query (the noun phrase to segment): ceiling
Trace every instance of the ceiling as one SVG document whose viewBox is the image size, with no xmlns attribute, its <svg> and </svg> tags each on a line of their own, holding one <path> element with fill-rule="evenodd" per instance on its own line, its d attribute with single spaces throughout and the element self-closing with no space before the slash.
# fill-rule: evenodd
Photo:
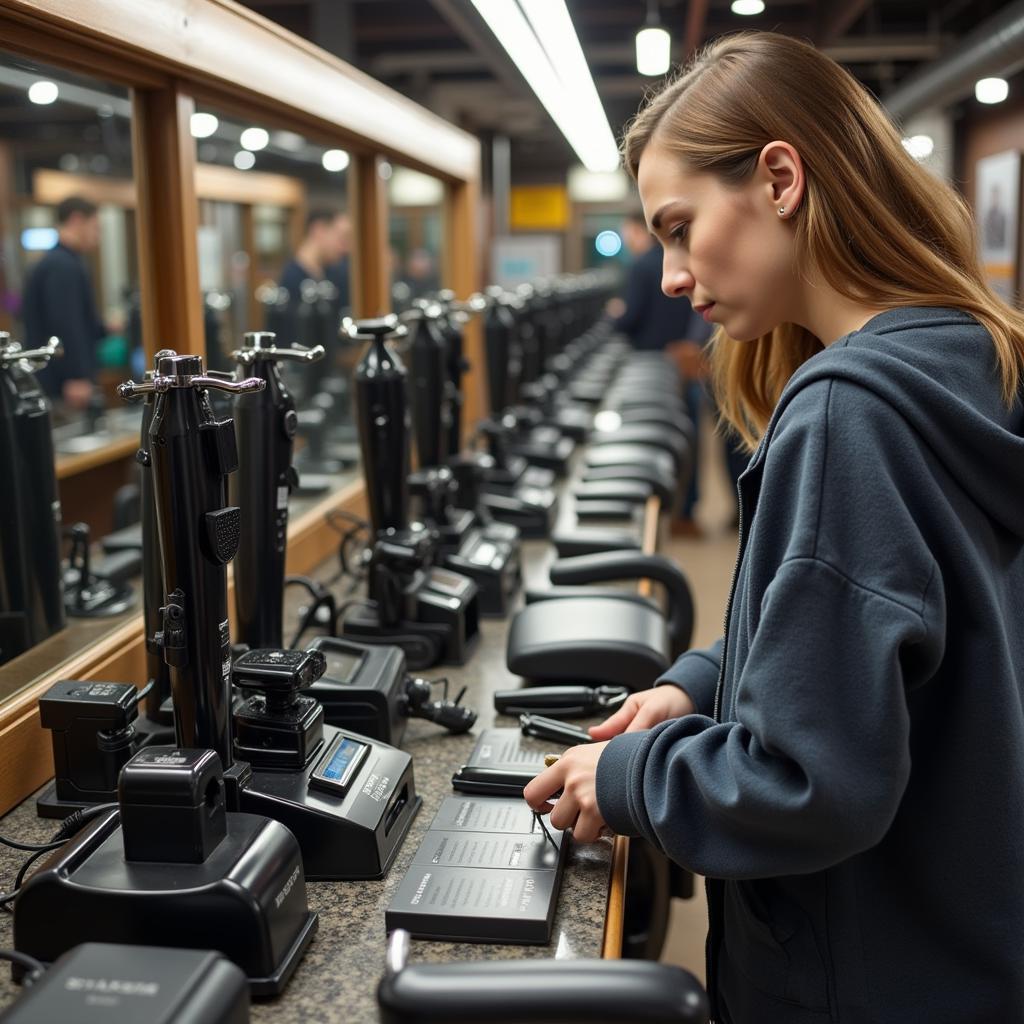
<svg viewBox="0 0 1024 1024">
<path fill-rule="evenodd" d="M 243 0 L 248 7 L 335 54 L 453 122 L 481 136 L 504 133 L 512 139 L 512 172 L 516 181 L 549 179 L 576 161 L 568 145 L 468 0 Z M 848 67 L 875 95 L 883 95 L 914 69 L 935 59 L 955 41 L 1008 3 L 1004 0 L 767 0 L 765 13 L 749 18 L 732 14 L 729 0 L 659 0 L 660 21 L 673 35 L 673 61 L 681 61 L 696 47 L 721 34 L 742 29 L 772 29 L 811 40 Z M 658 81 L 636 73 L 633 37 L 645 21 L 649 0 L 566 0 L 612 129 L 617 135 L 641 103 L 645 90 Z"/>
</svg>

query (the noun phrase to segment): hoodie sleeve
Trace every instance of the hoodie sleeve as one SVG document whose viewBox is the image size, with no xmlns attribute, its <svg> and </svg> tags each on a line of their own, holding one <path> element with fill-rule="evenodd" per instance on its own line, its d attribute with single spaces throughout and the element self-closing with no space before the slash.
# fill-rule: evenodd
<svg viewBox="0 0 1024 1024">
<path fill-rule="evenodd" d="M 694 703 L 697 713 L 708 716 L 712 714 L 716 687 L 720 670 L 723 640 L 719 639 L 708 648 L 688 651 L 681 655 L 665 673 L 656 681 L 655 686 L 666 684 L 673 684 L 684 690 Z"/>
<path fill-rule="evenodd" d="M 604 820 L 620 834 L 645 836 L 681 865 L 716 878 L 755 878 L 819 871 L 877 843 L 890 827 L 910 775 L 910 747 L 906 689 L 931 676 L 942 657 L 943 631 L 941 581 L 934 569 L 920 578 L 927 552 L 904 528 L 906 505 L 900 459 L 915 457 L 906 425 L 858 395 L 831 408 L 828 382 L 781 420 L 766 457 L 758 514 L 767 511 L 751 539 L 765 583 L 757 604 L 742 607 L 730 629 L 749 633 L 749 646 L 721 724 L 702 713 L 663 723 L 649 731 L 618 736 L 607 745 L 597 768 L 597 799 Z"/>
</svg>

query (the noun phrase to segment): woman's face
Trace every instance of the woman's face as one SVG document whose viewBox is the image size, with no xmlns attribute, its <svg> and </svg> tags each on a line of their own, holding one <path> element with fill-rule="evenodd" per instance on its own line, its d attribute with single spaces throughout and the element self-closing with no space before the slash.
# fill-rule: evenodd
<svg viewBox="0 0 1024 1024">
<path fill-rule="evenodd" d="M 663 248 L 663 291 L 671 297 L 686 296 L 707 321 L 721 325 L 734 340 L 752 340 L 793 319 L 798 292 L 791 225 L 778 207 L 800 201 L 794 185 L 802 192 L 802 176 L 797 158 L 797 182 L 786 168 L 788 154 L 784 151 L 777 162 L 766 146 L 753 177 L 741 186 L 728 186 L 708 173 L 689 173 L 678 156 L 653 142 L 643 151 L 638 170 L 638 186 L 647 222 Z"/>
</svg>

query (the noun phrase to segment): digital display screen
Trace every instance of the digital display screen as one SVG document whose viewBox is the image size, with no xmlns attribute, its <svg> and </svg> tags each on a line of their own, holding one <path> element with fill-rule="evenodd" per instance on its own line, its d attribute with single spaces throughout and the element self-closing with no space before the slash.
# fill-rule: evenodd
<svg viewBox="0 0 1024 1024">
<path fill-rule="evenodd" d="M 347 773 L 354 760 L 365 747 L 365 744 L 359 743 L 346 737 L 341 742 L 320 774 L 324 780 L 340 783 L 344 781 Z"/>
<path fill-rule="evenodd" d="M 354 653 L 321 648 L 321 653 L 325 654 L 327 667 L 324 676 L 334 681 L 347 683 L 352 681 L 364 657 L 362 653 Z"/>
</svg>

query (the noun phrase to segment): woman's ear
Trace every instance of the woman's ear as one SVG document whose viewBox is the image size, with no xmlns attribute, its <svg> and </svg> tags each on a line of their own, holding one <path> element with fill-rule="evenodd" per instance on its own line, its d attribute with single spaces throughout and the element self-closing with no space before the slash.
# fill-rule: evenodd
<svg viewBox="0 0 1024 1024">
<path fill-rule="evenodd" d="M 759 156 L 757 171 L 764 184 L 766 197 L 772 204 L 778 216 L 784 220 L 795 212 L 803 198 L 805 179 L 802 161 L 798 153 L 791 144 L 781 141 L 772 141 L 764 146 Z"/>
</svg>

